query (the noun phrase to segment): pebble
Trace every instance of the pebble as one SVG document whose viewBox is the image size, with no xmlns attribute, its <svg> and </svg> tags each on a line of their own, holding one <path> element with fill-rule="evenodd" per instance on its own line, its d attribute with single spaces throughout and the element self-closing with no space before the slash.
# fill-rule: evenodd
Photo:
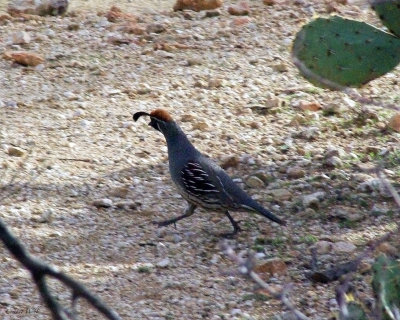
<svg viewBox="0 0 400 320">
<path fill-rule="evenodd" d="M 263 187 L 264 187 L 264 183 L 261 179 L 256 176 L 250 176 L 245 180 L 245 184 L 251 188 L 255 188 L 259 189 Z"/>
<path fill-rule="evenodd" d="M 391 117 L 391 119 L 389 120 L 388 127 L 391 129 L 395 131 L 400 132 L 400 113 L 398 113 Z"/>
<path fill-rule="evenodd" d="M 13 146 L 9 146 L 7 149 L 7 154 L 10 156 L 19 157 L 23 157 L 26 153 L 25 151 L 20 148 Z"/>
<path fill-rule="evenodd" d="M 272 69 L 278 72 L 286 72 L 290 69 L 289 68 L 286 62 L 282 62 L 274 64 L 270 67 L 272 67 Z"/>
<path fill-rule="evenodd" d="M 271 276 L 276 275 L 283 275 L 287 273 L 287 266 L 285 262 L 282 259 L 278 258 L 274 258 L 266 260 L 263 261 L 259 261 L 255 267 L 255 271 L 259 273 L 267 273 Z"/>
<path fill-rule="evenodd" d="M 276 189 L 268 191 L 271 193 L 271 194 L 274 200 L 279 201 L 286 201 L 291 199 L 292 198 L 292 194 L 289 190 L 285 189 Z"/>
<path fill-rule="evenodd" d="M 113 203 L 111 199 L 103 198 L 102 199 L 98 199 L 93 201 L 93 205 L 96 207 L 101 208 L 108 208 L 112 207 Z"/>
<path fill-rule="evenodd" d="M 12 34 L 12 43 L 15 44 L 27 44 L 31 42 L 31 38 L 29 34 L 30 33 L 28 33 L 24 31 L 19 31 Z"/>
<path fill-rule="evenodd" d="M 377 247 L 377 251 L 388 255 L 395 256 L 399 253 L 398 252 L 397 248 L 392 245 L 388 242 L 383 242 Z"/>
<path fill-rule="evenodd" d="M 230 155 L 232 156 L 227 156 L 222 159 L 221 162 L 221 166 L 223 169 L 234 168 L 238 167 L 240 162 L 238 157 L 234 155 Z"/>
<path fill-rule="evenodd" d="M 165 259 L 160 260 L 162 261 L 157 262 L 156 266 L 162 268 L 167 268 L 170 264 L 170 262 L 169 258 L 165 258 Z"/>
<path fill-rule="evenodd" d="M 249 5 L 246 2 L 242 2 L 237 5 L 233 5 L 229 6 L 227 10 L 229 14 L 237 16 L 249 15 L 250 11 Z"/>
<path fill-rule="evenodd" d="M 326 197 L 326 193 L 322 191 L 320 191 L 309 195 L 303 196 L 302 201 L 302 203 L 305 208 L 312 207 L 318 207 L 320 202 Z"/>
<path fill-rule="evenodd" d="M 161 33 L 165 31 L 166 31 L 166 27 L 162 24 L 158 23 L 152 23 L 154 24 L 149 24 L 146 29 L 147 32 L 150 33 Z"/>
<path fill-rule="evenodd" d="M 337 168 L 344 166 L 342 161 L 339 157 L 335 156 L 333 156 L 324 160 L 324 165 L 328 167 Z"/>
<path fill-rule="evenodd" d="M 331 251 L 332 247 L 332 243 L 328 241 L 322 240 L 321 241 L 317 241 L 314 245 L 315 250 L 316 248 L 317 253 L 321 255 L 323 254 L 327 254 Z"/>
<path fill-rule="evenodd" d="M 173 7 L 173 11 L 186 10 L 200 11 L 205 10 L 213 10 L 218 8 L 222 6 L 223 2 L 223 0 L 177 0 Z"/>
<path fill-rule="evenodd" d="M 320 134 L 320 129 L 317 127 L 309 127 L 303 130 L 299 133 L 299 136 L 307 140 L 313 140 L 317 139 Z"/>
<path fill-rule="evenodd" d="M 313 111 L 313 112 L 321 110 L 322 108 L 321 104 L 317 102 L 312 102 L 300 101 L 298 107 L 299 108 L 304 111 Z"/>
<path fill-rule="evenodd" d="M 305 172 L 301 167 L 295 166 L 293 167 L 289 167 L 286 172 L 289 178 L 296 179 L 297 179 L 301 178 L 305 176 Z"/>
<path fill-rule="evenodd" d="M 339 241 L 332 244 L 332 250 L 337 253 L 351 253 L 355 251 L 356 250 L 356 246 L 352 243 L 343 241 Z"/>
</svg>

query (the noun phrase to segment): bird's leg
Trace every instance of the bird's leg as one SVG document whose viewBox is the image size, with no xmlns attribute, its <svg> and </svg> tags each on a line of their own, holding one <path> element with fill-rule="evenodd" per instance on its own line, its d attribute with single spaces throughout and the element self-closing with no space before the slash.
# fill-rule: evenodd
<svg viewBox="0 0 400 320">
<path fill-rule="evenodd" d="M 225 214 L 228 218 L 232 225 L 234 229 L 233 232 L 231 232 L 223 234 L 223 236 L 227 237 L 231 237 L 236 235 L 237 233 L 241 231 L 241 229 L 238 223 L 239 222 L 236 222 L 230 214 L 229 211 L 225 211 Z"/>
<path fill-rule="evenodd" d="M 169 224 L 174 224 L 178 221 L 184 218 L 191 216 L 194 212 L 197 206 L 193 204 L 189 203 L 185 210 L 183 215 L 170 219 L 158 222 L 154 222 L 160 227 L 165 226 L 171 225 Z"/>
</svg>

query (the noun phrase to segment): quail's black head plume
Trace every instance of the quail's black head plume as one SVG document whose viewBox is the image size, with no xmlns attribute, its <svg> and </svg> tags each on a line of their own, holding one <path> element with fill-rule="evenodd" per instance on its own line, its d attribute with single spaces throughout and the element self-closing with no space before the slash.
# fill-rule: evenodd
<svg viewBox="0 0 400 320">
<path fill-rule="evenodd" d="M 232 234 L 236 234 L 240 229 L 238 223 L 233 219 L 228 210 L 234 210 L 238 211 L 243 210 L 252 211 L 284 226 L 285 222 L 263 207 L 232 181 L 225 171 L 208 158 L 201 154 L 191 143 L 188 139 L 185 134 L 172 118 L 168 112 L 162 109 L 156 109 L 150 113 L 142 112 L 138 112 L 133 115 L 133 119 L 136 121 L 142 116 L 150 116 L 150 121 L 149 125 L 163 134 L 167 142 L 169 158 L 169 165 L 171 177 L 183 198 L 187 200 L 188 206 L 183 215 L 164 221 L 158 223 L 159 226 L 165 226 L 176 222 L 193 214 L 197 206 L 224 212 L 233 226 L 234 230 Z"/>
</svg>

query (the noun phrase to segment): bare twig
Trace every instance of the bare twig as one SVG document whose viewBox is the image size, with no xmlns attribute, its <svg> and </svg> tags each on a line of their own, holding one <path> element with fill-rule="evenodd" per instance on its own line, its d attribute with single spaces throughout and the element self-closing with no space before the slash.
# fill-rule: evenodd
<svg viewBox="0 0 400 320">
<path fill-rule="evenodd" d="M 101 299 L 92 293 L 83 285 L 54 267 L 49 265 L 29 254 L 23 245 L 11 232 L 0 218 L 0 238 L 6 247 L 19 262 L 30 272 L 32 277 L 38 288 L 44 302 L 51 312 L 53 319 L 58 320 L 76 319 L 75 314 L 75 300 L 80 297 L 88 301 L 94 308 L 105 316 L 108 320 L 119 320 L 121 319 L 117 313 L 106 305 Z M 57 279 L 72 290 L 73 296 L 72 300 L 73 306 L 72 312 L 59 304 L 54 296 L 49 289 L 46 280 L 46 276 Z"/>
<path fill-rule="evenodd" d="M 234 262 L 238 265 L 238 268 L 241 273 L 248 276 L 256 283 L 262 288 L 264 289 L 274 298 L 281 301 L 281 303 L 285 306 L 295 315 L 298 320 L 309 320 L 309 318 L 300 311 L 298 310 L 289 297 L 289 292 L 293 286 L 290 284 L 284 286 L 282 290 L 278 291 L 273 288 L 260 278 L 259 276 L 253 269 L 254 262 L 251 255 L 246 258 L 243 257 L 243 254 L 236 254 L 232 247 L 229 246 L 226 241 L 222 243 L 222 248 L 227 256 Z"/>
</svg>

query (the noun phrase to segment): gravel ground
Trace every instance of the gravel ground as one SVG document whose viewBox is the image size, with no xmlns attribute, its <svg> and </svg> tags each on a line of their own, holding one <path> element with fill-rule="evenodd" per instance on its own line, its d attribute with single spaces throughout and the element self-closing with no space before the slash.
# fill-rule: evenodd
<svg viewBox="0 0 400 320">
<path fill-rule="evenodd" d="M 399 216 L 392 200 L 371 173 L 363 172 L 382 160 L 387 177 L 397 186 L 400 182 L 400 134 L 384 129 L 393 111 L 371 106 L 362 106 L 342 94 L 316 88 L 300 77 L 290 58 L 290 45 L 298 28 L 316 13 L 327 14 L 327 6 L 321 1 L 296 1 L 268 6 L 259 1 L 249 1 L 251 11 L 249 17 L 236 17 L 227 13 L 228 2 L 212 17 L 205 17 L 205 12 L 172 12 L 166 1 L 154 2 L 155 8 L 137 11 L 138 5 L 127 3 L 122 8 L 136 16 L 142 35 L 126 34 L 126 17 L 114 24 L 105 18 L 106 7 L 96 10 L 86 2 L 74 6 L 65 17 L 43 17 L 5 21 L 0 27 L 1 50 L 26 50 L 41 54 L 46 60 L 43 65 L 26 68 L 0 58 L 0 154 L 2 197 L 0 216 L 24 242 L 31 252 L 80 280 L 99 295 L 125 319 L 271 319 L 285 311 L 279 302 L 257 294 L 253 283 L 237 275 L 235 266 L 220 250 L 220 233 L 230 229 L 229 221 L 222 215 L 200 210 L 193 217 L 178 223 L 176 227 L 158 228 L 150 222 L 181 214 L 185 203 L 176 193 L 169 177 L 166 148 L 163 137 L 149 128 L 144 121 L 132 122 L 132 113 L 162 107 L 169 111 L 199 149 L 219 162 L 232 165 L 228 171 L 251 195 L 288 222 L 288 227 L 281 227 L 255 215 L 235 212 L 235 217 L 242 222 L 243 233 L 228 242 L 235 250 L 255 249 L 261 266 L 268 264 L 271 257 L 288 267 L 274 275 L 262 273 L 263 278 L 272 285 L 293 284 L 292 297 L 298 308 L 314 319 L 331 319 L 338 307 L 334 299 L 337 283 L 313 284 L 304 276 L 310 269 L 311 247 L 318 250 L 318 267 L 324 269 L 357 255 L 369 241 L 394 228 Z M 3 248 L 0 252 L 0 313 L 3 319 L 49 319 L 28 274 Z M 385 103 L 397 103 L 400 99 L 398 83 L 400 73 L 398 69 L 359 90 L 362 94 L 374 97 Z M 367 259 L 362 272 L 356 274 L 355 285 L 361 300 L 372 301 L 369 285 L 371 259 Z M 336 5 L 342 15 L 380 25 L 373 13 L 357 5 Z M 70 292 L 54 283 L 60 300 L 67 300 Z M 86 319 L 99 319 L 82 303 L 80 310 Z M 18 44 L 16 32 L 28 33 L 29 43 Z M 399 240 L 393 239 L 381 251 L 398 250 Z M 300 108 L 314 102 L 319 111 L 304 111 Z"/>
</svg>

